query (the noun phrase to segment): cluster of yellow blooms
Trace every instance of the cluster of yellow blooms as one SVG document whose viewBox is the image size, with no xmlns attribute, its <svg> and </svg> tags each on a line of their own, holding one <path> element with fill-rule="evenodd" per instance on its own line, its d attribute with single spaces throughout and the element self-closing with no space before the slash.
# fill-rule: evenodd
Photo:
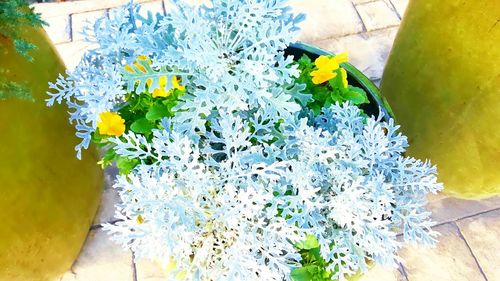
<svg viewBox="0 0 500 281">
<path fill-rule="evenodd" d="M 100 120 L 97 125 L 100 135 L 117 136 L 121 136 L 125 131 L 125 121 L 118 113 L 114 112 L 102 112 L 99 116 Z M 185 91 L 185 87 L 181 85 L 179 79 L 175 76 L 172 77 L 172 89 L 166 91 L 167 77 L 162 75 L 159 80 L 160 87 L 153 90 L 152 95 L 153 98 L 162 97 L 166 97 L 170 96 L 173 90 L 176 89 L 181 91 Z M 135 66 L 142 72 L 146 72 L 146 69 L 138 62 L 136 61 L 132 64 Z M 153 62 L 146 56 L 141 56 L 143 55 L 137 57 L 137 59 L 142 60 L 148 61 L 149 65 Z M 125 70 L 132 73 L 136 71 L 129 65 L 125 65 Z M 148 79 L 147 84 L 149 88 L 152 81 Z"/>
<path fill-rule="evenodd" d="M 330 80 L 337 77 L 339 68 L 344 88 L 347 88 L 348 85 L 347 80 L 347 73 L 344 68 L 340 68 L 340 64 L 348 61 L 348 57 L 347 53 L 342 53 L 333 57 L 324 56 L 320 56 L 315 60 L 315 64 L 317 68 L 317 70 L 311 72 L 310 74 L 312 77 L 312 82 L 315 84 L 321 84 Z"/>
<path fill-rule="evenodd" d="M 318 69 L 311 72 L 312 80 L 313 84 L 321 84 L 337 77 L 338 73 L 340 72 L 344 88 L 347 88 L 348 84 L 346 70 L 340 67 L 341 63 L 347 62 L 348 58 L 347 53 L 342 53 L 334 57 L 320 56 L 314 61 L 317 68 Z M 100 134 L 112 136 L 121 136 L 125 131 L 125 121 L 117 112 L 103 112 L 99 114 L 100 120 L 97 125 Z M 154 98 L 159 97 L 168 97 L 174 89 L 184 91 L 185 87 L 179 84 L 179 80 L 176 76 L 172 77 L 172 89 L 168 91 L 166 90 L 167 78 L 166 76 L 161 76 L 159 81 L 160 87 L 153 90 L 152 95 Z M 146 69 L 138 62 L 136 61 L 132 64 L 137 67 L 141 72 L 146 72 Z M 138 56 L 138 60 L 146 60 L 150 64 L 153 62 L 146 56 Z M 125 65 L 125 71 L 134 72 L 134 69 L 129 65 Z M 151 80 L 148 80 L 148 86 L 151 86 Z"/>
<path fill-rule="evenodd" d="M 152 96 L 156 98 L 157 97 L 166 97 L 170 96 L 173 89 L 177 89 L 182 91 L 186 90 L 184 86 L 180 85 L 178 78 L 175 76 L 172 77 L 172 90 L 167 91 L 166 92 L 165 87 L 167 83 L 167 78 L 166 76 L 162 76 L 159 80 L 160 87 L 156 89 L 153 90 Z M 150 86 L 152 81 L 148 80 L 147 82 L 148 86 Z"/>
</svg>

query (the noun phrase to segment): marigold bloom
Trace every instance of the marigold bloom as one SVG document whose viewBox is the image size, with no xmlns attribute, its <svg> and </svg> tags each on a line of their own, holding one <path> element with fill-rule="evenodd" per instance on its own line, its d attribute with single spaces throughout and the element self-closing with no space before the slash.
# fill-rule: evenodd
<svg viewBox="0 0 500 281">
<path fill-rule="evenodd" d="M 347 61 L 348 58 L 347 53 L 342 53 L 334 57 L 323 56 L 325 55 L 320 56 L 315 60 L 315 64 L 317 68 L 317 70 L 311 72 L 312 80 L 314 84 L 321 84 L 336 77 L 337 75 L 336 70 L 340 68 L 340 64 Z"/>
<path fill-rule="evenodd" d="M 99 114 L 100 120 L 100 122 L 98 122 L 97 126 L 99 130 L 99 133 L 103 135 L 120 136 L 125 132 L 125 121 L 118 113 L 112 112 L 103 112 Z"/>
</svg>

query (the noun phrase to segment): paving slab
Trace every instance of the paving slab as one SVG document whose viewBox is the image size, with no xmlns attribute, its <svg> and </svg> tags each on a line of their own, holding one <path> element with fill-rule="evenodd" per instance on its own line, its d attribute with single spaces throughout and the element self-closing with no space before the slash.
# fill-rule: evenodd
<svg viewBox="0 0 500 281">
<path fill-rule="evenodd" d="M 500 208 L 500 196 L 496 196 L 488 199 L 480 200 L 466 200 L 450 197 L 445 197 L 428 203 L 428 208 L 432 213 L 432 218 L 436 224 L 440 224 L 472 216 L 481 213 Z"/>
<path fill-rule="evenodd" d="M 359 279 L 359 281 L 407 281 L 407 280 L 403 273 L 401 269 L 395 269 L 385 268 L 381 266 L 375 266 L 375 267 L 368 271 L 364 276 Z"/>
<path fill-rule="evenodd" d="M 75 42 L 71 42 L 60 44 L 56 44 L 55 46 L 57 50 L 64 62 L 67 68 L 70 70 L 74 69 L 80 61 L 84 53 L 88 48 L 92 46 L 90 43 L 83 41 L 79 41 Z"/>
<path fill-rule="evenodd" d="M 118 173 L 117 167 L 112 166 L 107 168 L 104 173 L 105 184 L 98 210 L 95 218 L 93 224 L 94 227 L 106 223 L 110 223 L 114 221 L 115 209 L 116 211 L 115 205 L 121 202 L 119 195 L 117 190 L 112 187 Z"/>
<path fill-rule="evenodd" d="M 114 217 L 115 213 L 115 205 L 121 202 L 120 198 L 116 189 L 108 188 L 103 191 L 98 211 L 93 223 L 94 226 L 96 226 L 107 223 L 112 223 L 115 219 Z"/>
<path fill-rule="evenodd" d="M 400 250 L 400 256 L 405 260 L 404 264 L 407 276 L 409 281 L 428 281 L 432 280 L 441 281 L 481 281 L 485 280 L 477 263 L 466 243 L 461 236 L 457 226 L 453 223 L 448 223 L 435 228 L 441 235 L 439 238 L 439 242 L 435 248 L 430 248 L 419 246 L 409 246 Z"/>
<path fill-rule="evenodd" d="M 145 259 L 136 262 L 136 267 L 137 281 L 162 281 L 167 280 L 168 276 L 166 275 L 165 268 L 158 262 L 153 261 Z"/>
<path fill-rule="evenodd" d="M 500 233 L 500 210 L 496 210 L 479 215 L 457 221 L 457 223 L 463 236 L 467 242 L 483 271 L 483 272 L 489 281 L 500 281 L 500 245 L 499 241 Z"/>
<path fill-rule="evenodd" d="M 390 1 L 393 5 L 397 12 L 400 18 L 401 18 L 404 16 L 406 8 L 407 8 L 409 0 L 390 0 Z"/>
<path fill-rule="evenodd" d="M 70 19 L 69 15 L 59 15 L 50 17 L 42 16 L 42 19 L 47 22 L 48 25 L 44 27 L 49 37 L 55 45 L 56 44 L 71 41 L 71 28 Z"/>
<path fill-rule="evenodd" d="M 77 41 L 85 39 L 85 37 L 82 33 L 85 28 L 92 28 L 96 20 L 103 17 L 107 15 L 107 10 L 99 10 L 95 11 L 73 14 L 71 15 L 72 29 L 72 41 Z"/>
<path fill-rule="evenodd" d="M 132 258 L 132 253 L 124 249 L 110 240 L 109 236 L 101 229 L 95 229 L 90 232 L 84 247 L 82 250 L 78 259 L 72 267 L 72 269 L 63 276 L 59 281 L 133 281 L 134 276 Z"/>
<path fill-rule="evenodd" d="M 361 4 L 375 1 L 373 0 L 351 0 L 353 4 Z"/>
<path fill-rule="evenodd" d="M 306 13 L 306 20 L 300 24 L 301 30 L 299 40 L 308 42 L 362 32 L 364 29 L 363 24 L 353 4 L 350 0 L 337 0 L 333 1 L 325 0 L 314 0 L 314 5 L 311 1 L 297 0 L 292 0 L 288 2 L 293 8 L 294 12 Z"/>
<path fill-rule="evenodd" d="M 131 0 L 81 0 L 77 1 L 72 1 L 44 3 L 36 3 L 29 6 L 34 8 L 36 12 L 50 17 L 54 16 L 63 15 L 93 11 L 112 8 L 128 4 Z M 161 1 L 159 0 L 134 0 L 134 3 L 145 3 L 153 1 Z"/>
<path fill-rule="evenodd" d="M 380 0 L 378 1 L 365 3 L 356 5 L 356 8 L 367 30 L 367 31 L 371 31 L 399 25 L 400 20 L 398 15 L 391 5 L 389 5 L 384 1 Z"/>
<path fill-rule="evenodd" d="M 159 0 L 159 1 L 150 2 L 142 4 L 141 6 L 140 15 L 147 18 L 148 14 L 148 12 L 151 12 L 154 17 L 157 14 L 155 13 L 159 13 L 164 16 L 165 12 L 163 1 Z"/>
</svg>

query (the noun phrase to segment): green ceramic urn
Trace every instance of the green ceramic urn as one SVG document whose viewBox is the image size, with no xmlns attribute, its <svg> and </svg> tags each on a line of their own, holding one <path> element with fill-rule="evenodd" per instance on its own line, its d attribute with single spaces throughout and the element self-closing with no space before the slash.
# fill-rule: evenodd
<svg viewBox="0 0 500 281">
<path fill-rule="evenodd" d="M 432 0 L 410 0 L 383 76 L 381 92 L 388 100 L 403 131 L 409 138 L 410 146 L 408 153 L 412 156 L 429 159 L 438 166 L 441 181 L 445 183 L 445 192 L 458 197 L 467 198 L 481 198 L 500 194 L 500 174 L 499 170 L 500 150 L 500 0 L 470 0 L 454 1 Z"/>
<path fill-rule="evenodd" d="M 32 94 L 34 101 L 13 98 L 0 100 L 0 223 L 0 280 L 18 281 L 53 280 L 71 267 L 83 244 L 97 209 L 103 182 L 96 150 L 92 149 L 83 154 L 83 161 L 76 160 L 74 147 L 79 141 L 75 136 L 75 130 L 68 122 L 67 108 L 60 106 L 48 109 L 45 104 L 49 81 L 54 81 L 59 73 L 64 73 L 65 67 L 42 28 L 29 28 L 22 31 L 23 36 L 39 48 L 30 52 L 34 62 L 29 62 L 15 51 L 11 39 L 4 36 L 0 38 L 0 68 L 3 81 L 13 81 L 26 86 Z"/>
</svg>

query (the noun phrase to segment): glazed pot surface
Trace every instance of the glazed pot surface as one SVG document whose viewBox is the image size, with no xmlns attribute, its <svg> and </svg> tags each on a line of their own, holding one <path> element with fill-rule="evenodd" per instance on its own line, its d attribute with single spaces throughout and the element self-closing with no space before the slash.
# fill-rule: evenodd
<svg viewBox="0 0 500 281">
<path fill-rule="evenodd" d="M 79 253 L 95 215 L 103 185 L 102 172 L 97 164 L 98 154 L 94 148 L 83 154 L 83 161 L 76 160 L 74 147 L 79 141 L 75 136 L 75 130 L 68 122 L 67 108 L 60 106 L 49 108 L 45 105 L 46 93 L 49 81 L 54 81 L 59 73 L 64 73 L 65 67 L 42 29 L 30 29 L 24 31 L 25 37 L 39 48 L 31 53 L 35 61 L 31 64 L 15 52 L 9 39 L 1 38 L 0 44 L 7 47 L 6 52 L 0 54 L 0 68 L 9 71 L 3 73 L 7 79 L 18 82 L 24 81 L 33 94 L 35 102 L 16 99 L 0 100 L 0 192 L 1 220 L 0 237 L 0 280 L 51 280 L 68 270 Z"/>
<path fill-rule="evenodd" d="M 429 159 L 438 166 L 439 178 L 445 185 L 444 193 L 465 198 L 481 198 L 500 194 L 500 175 L 498 171 L 500 154 L 500 1 L 496 0 L 474 1 L 411 0 L 404 17 L 382 79 L 381 92 L 389 101 L 405 134 L 409 137 L 410 146 L 407 153 L 417 158 Z"/>
</svg>

